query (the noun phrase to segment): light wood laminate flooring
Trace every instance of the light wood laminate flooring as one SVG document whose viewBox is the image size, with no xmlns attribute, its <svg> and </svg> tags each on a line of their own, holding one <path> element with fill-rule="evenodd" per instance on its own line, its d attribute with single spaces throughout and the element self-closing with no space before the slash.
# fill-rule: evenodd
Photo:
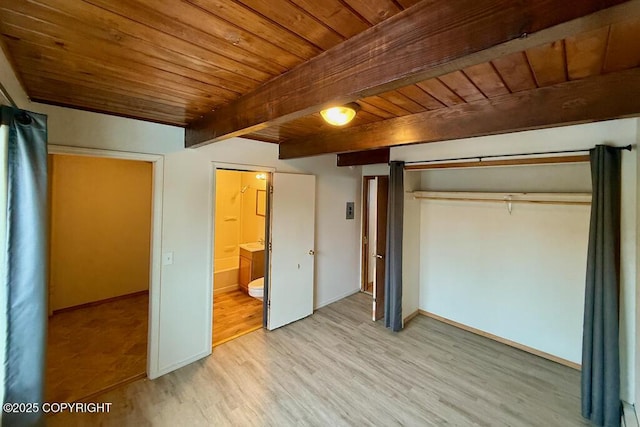
<svg viewBox="0 0 640 427">
<path fill-rule="evenodd" d="M 234 291 L 221 293 L 214 295 L 213 309 L 213 345 L 216 346 L 245 334 L 261 328 L 263 323 L 263 301 L 257 299 L 249 296 L 239 289 Z"/>
<path fill-rule="evenodd" d="M 579 397 L 579 372 L 572 369 L 422 316 L 415 317 L 401 333 L 391 333 L 379 322 L 370 322 L 370 296 L 360 293 L 320 309 L 307 318 L 271 332 L 262 329 L 215 348 L 213 355 L 153 381 L 141 380 L 100 396 L 93 401 L 113 402 L 110 414 L 60 414 L 49 418 L 49 426 L 330 426 L 395 425 L 418 426 L 588 426 L 580 416 Z"/>
<path fill-rule="evenodd" d="M 147 348 L 148 294 L 139 294 L 120 299 L 58 313 L 50 317 L 48 323 L 48 333 L 45 400 L 49 402 L 72 402 L 105 390 L 146 373 Z"/>
</svg>

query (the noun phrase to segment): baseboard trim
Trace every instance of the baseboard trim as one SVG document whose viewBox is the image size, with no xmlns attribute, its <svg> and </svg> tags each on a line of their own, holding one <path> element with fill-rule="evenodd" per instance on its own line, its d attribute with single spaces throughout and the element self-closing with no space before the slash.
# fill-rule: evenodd
<svg viewBox="0 0 640 427">
<path fill-rule="evenodd" d="M 70 307 L 66 307 L 52 311 L 52 315 L 73 311 L 80 309 L 92 307 L 104 304 L 121 300 L 149 294 L 149 290 L 140 291 L 108 298 L 101 300 L 89 302 Z"/>
<path fill-rule="evenodd" d="M 425 316 L 442 322 L 458 328 L 493 340 L 543 358 L 577 370 L 581 370 L 581 365 L 577 363 L 568 360 L 533 348 L 492 334 L 460 323 L 443 317 L 423 310 L 418 310 L 420 314 Z"/>
<path fill-rule="evenodd" d="M 314 311 L 345 298 L 358 293 L 362 291 L 359 287 L 357 288 L 349 291 L 339 296 L 333 298 L 327 301 L 320 303 L 314 307 Z"/>
<path fill-rule="evenodd" d="M 236 285 L 233 285 L 222 287 L 218 289 L 213 288 L 215 289 L 214 290 L 213 294 L 215 295 L 223 293 L 231 292 L 240 289 L 240 286 L 238 284 L 234 284 Z"/>
<path fill-rule="evenodd" d="M 403 320 L 403 325 L 405 325 L 417 316 L 421 314 L 419 309 L 418 311 L 418 309 L 413 312 L 405 317 Z"/>
</svg>

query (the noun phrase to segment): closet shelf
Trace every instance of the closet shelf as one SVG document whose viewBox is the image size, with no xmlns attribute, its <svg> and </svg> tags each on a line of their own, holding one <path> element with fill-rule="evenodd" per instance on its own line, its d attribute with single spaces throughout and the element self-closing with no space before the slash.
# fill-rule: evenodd
<svg viewBox="0 0 640 427">
<path fill-rule="evenodd" d="M 415 191 L 410 193 L 417 200 L 444 200 L 455 201 L 478 202 L 526 203 L 541 204 L 580 205 L 591 205 L 591 193 L 551 193 L 497 192 L 451 192 L 429 191 Z"/>
</svg>

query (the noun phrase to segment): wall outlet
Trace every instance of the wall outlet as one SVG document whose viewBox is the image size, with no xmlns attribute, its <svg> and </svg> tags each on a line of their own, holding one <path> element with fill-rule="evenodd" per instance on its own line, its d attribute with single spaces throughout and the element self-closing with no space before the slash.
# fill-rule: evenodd
<svg viewBox="0 0 640 427">
<path fill-rule="evenodd" d="M 167 252 L 163 254 L 163 265 L 172 265 L 173 263 L 173 252 Z"/>
<path fill-rule="evenodd" d="M 355 213 L 355 209 L 354 202 L 347 202 L 346 205 L 346 218 L 347 220 L 354 219 Z"/>
</svg>

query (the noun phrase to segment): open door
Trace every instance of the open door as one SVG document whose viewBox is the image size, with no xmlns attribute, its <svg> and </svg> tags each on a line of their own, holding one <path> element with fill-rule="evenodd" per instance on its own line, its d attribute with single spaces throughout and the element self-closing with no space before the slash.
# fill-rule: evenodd
<svg viewBox="0 0 640 427">
<path fill-rule="evenodd" d="M 270 245 L 270 258 L 271 264 L 267 306 L 268 310 L 267 329 L 272 330 L 313 314 L 314 283 L 315 227 L 315 176 L 309 175 L 274 173 L 272 188 L 272 207 Z"/>
<path fill-rule="evenodd" d="M 387 234 L 387 217 L 388 195 L 388 176 L 380 176 L 377 178 L 376 211 L 376 219 L 375 260 L 375 278 L 373 286 L 373 321 L 381 319 L 384 315 L 385 283 L 385 265 Z"/>
</svg>

